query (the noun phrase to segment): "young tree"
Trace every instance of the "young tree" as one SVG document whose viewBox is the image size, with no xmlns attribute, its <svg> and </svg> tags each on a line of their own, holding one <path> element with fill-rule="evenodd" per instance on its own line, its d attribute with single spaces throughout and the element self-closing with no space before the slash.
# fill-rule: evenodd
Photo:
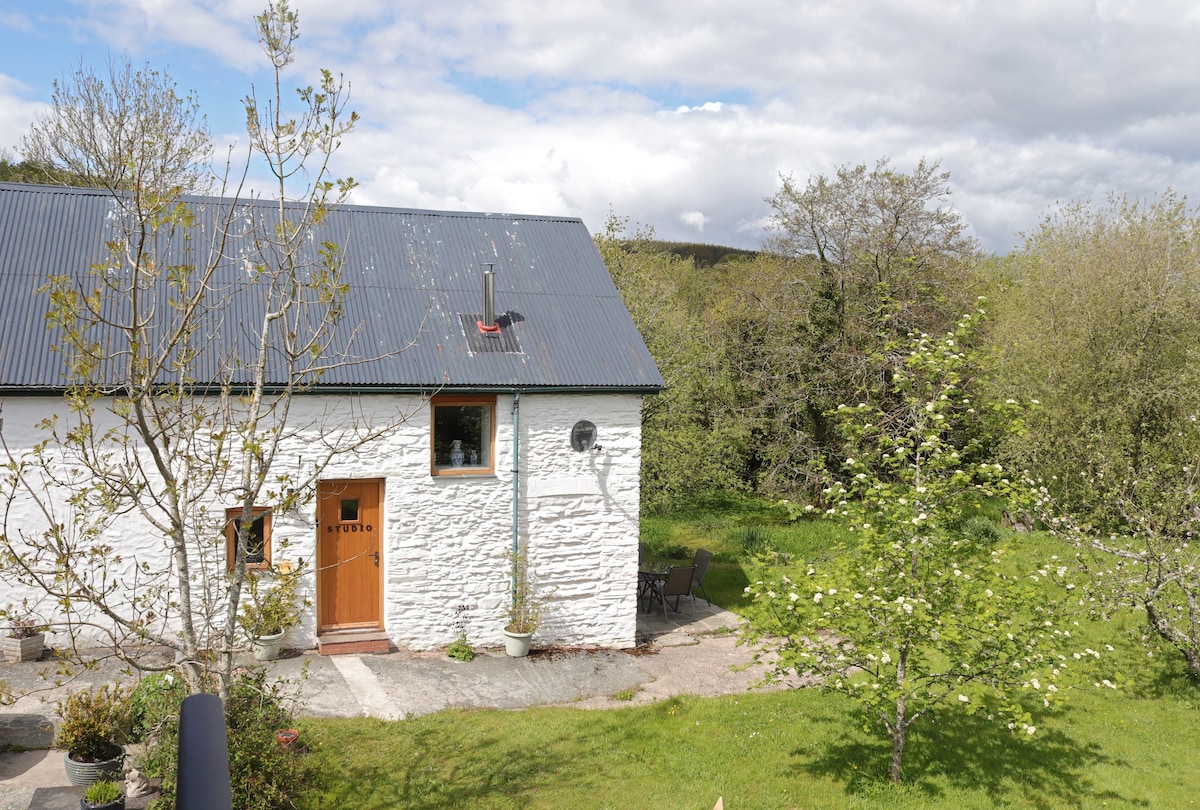
<svg viewBox="0 0 1200 810">
<path fill-rule="evenodd" d="M 353 181 L 330 180 L 329 159 L 357 119 L 346 111 L 346 88 L 325 71 L 319 87 L 300 90 L 300 115 L 285 114 L 281 73 L 292 62 L 298 17 L 282 0 L 256 18 L 260 40 L 275 69 L 274 96 L 263 106 L 251 95 L 246 102 L 251 151 L 264 159 L 277 183 L 274 203 L 234 200 L 206 220 L 181 193 L 194 186 L 207 140 L 191 127 L 195 106 L 179 101 L 164 76 L 114 72 L 105 87 L 84 70 L 76 87 L 58 86 L 51 111 L 26 141 L 44 159 L 103 185 L 121 212 L 108 257 L 80 284 L 78 274 L 55 277 L 48 285 L 49 317 L 70 378 L 66 416 L 45 422 L 46 440 L 27 456 L 7 452 L 7 506 L 0 548 L 3 576 L 49 594 L 71 631 L 87 624 L 108 634 L 112 650 L 139 667 L 181 667 L 193 691 L 209 687 L 205 673 L 215 673 L 222 697 L 228 694 L 251 528 L 263 505 L 282 516 L 313 497 L 317 478 L 328 462 L 393 428 L 395 421 L 333 429 L 317 417 L 293 418 L 292 401 L 338 362 L 350 362 L 346 331 L 339 331 L 346 294 L 340 248 L 330 241 L 312 243 L 331 207 L 345 198 Z M 113 530 L 132 523 L 161 539 L 168 565 L 141 560 L 133 570 L 107 540 Z M 257 308 L 254 321 L 243 314 L 240 339 L 225 345 L 218 338 L 230 299 Z M 15 501 L 35 501 L 45 519 L 36 529 L 7 520 Z M 232 573 L 226 573 L 227 507 L 237 507 Z M 174 650 L 179 664 L 144 658 L 146 643 Z M 287 199 L 292 180 L 303 169 L 312 180 L 296 202 Z M 181 243 L 188 246 L 184 263 L 171 263 Z M 298 441 L 304 441 L 304 464 L 295 456 Z"/>
<path fill-rule="evenodd" d="M 1058 649 L 1070 641 L 1052 605 L 1039 588 L 1056 561 L 1029 572 L 1007 571 L 997 528 L 979 528 L 967 520 L 986 497 L 1020 498 L 1025 490 L 1020 481 L 983 456 L 973 423 L 985 416 L 965 387 L 970 359 L 969 343 L 983 311 L 962 317 L 954 331 L 940 338 L 914 334 L 908 347 L 896 343 L 887 354 L 896 405 L 886 411 L 874 405 L 839 406 L 833 417 L 848 450 L 841 472 L 825 491 L 829 517 L 846 522 L 857 542 L 839 550 L 830 564 L 802 567 L 796 576 L 764 576 L 746 589 L 763 609 L 748 638 L 778 656 L 773 675 L 816 674 L 822 688 L 843 692 L 858 702 L 868 725 L 884 729 L 892 745 L 890 779 L 900 781 L 908 729 L 937 709 L 979 712 L 1031 735 L 1037 729 L 1021 693 L 1030 693 L 1047 705 L 1073 663 Z M 998 407 L 1003 424 L 1019 425 L 1019 408 L 1012 401 Z"/>
</svg>

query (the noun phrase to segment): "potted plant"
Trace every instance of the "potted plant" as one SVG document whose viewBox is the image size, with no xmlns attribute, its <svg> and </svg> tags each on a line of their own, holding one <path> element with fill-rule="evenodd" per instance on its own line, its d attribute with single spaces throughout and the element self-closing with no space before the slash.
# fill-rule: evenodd
<svg viewBox="0 0 1200 810">
<path fill-rule="evenodd" d="M 118 783 L 110 780 L 101 780 L 90 785 L 85 792 L 81 802 L 81 810 L 125 810 L 125 798 Z"/>
<path fill-rule="evenodd" d="M 11 663 L 16 663 L 36 660 L 40 658 L 45 646 L 44 626 L 38 624 L 31 615 L 11 619 L 7 635 L 0 640 L 0 647 L 3 651 L 3 659 Z"/>
<path fill-rule="evenodd" d="M 122 746 L 127 734 L 129 713 L 126 693 L 121 688 L 106 684 L 98 688 L 78 690 L 59 703 L 56 709 L 61 719 L 53 744 L 66 752 L 64 760 L 67 778 L 71 785 L 87 786 L 104 779 L 120 779 L 123 774 L 124 750 Z"/>
<path fill-rule="evenodd" d="M 533 634 L 539 626 L 548 601 L 548 595 L 539 593 L 529 568 L 527 555 L 524 550 L 510 555 L 512 575 L 511 596 L 506 613 L 505 635 L 507 655 L 514 657 L 523 657 L 528 655 Z"/>
<path fill-rule="evenodd" d="M 239 624 L 250 638 L 255 658 L 262 661 L 276 659 L 279 655 L 285 633 L 300 622 L 300 612 L 297 595 L 302 563 L 292 565 L 272 566 L 264 572 L 248 572 L 239 615 Z"/>
</svg>

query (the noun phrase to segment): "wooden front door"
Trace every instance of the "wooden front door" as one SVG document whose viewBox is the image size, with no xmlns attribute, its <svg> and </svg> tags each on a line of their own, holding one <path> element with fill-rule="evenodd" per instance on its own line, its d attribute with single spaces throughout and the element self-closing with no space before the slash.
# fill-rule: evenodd
<svg viewBox="0 0 1200 810">
<path fill-rule="evenodd" d="M 319 631 L 358 629 L 382 629 L 382 546 L 381 507 L 384 482 L 375 480 L 320 481 L 318 488 L 318 554 L 317 602 Z"/>
</svg>

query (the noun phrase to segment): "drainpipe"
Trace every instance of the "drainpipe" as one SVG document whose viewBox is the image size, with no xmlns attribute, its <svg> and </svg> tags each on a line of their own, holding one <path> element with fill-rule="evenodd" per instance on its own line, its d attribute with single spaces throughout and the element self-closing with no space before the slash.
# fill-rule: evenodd
<svg viewBox="0 0 1200 810">
<path fill-rule="evenodd" d="M 514 397 L 512 409 L 512 428 L 513 432 L 512 465 L 512 552 L 514 559 L 514 565 L 511 590 L 515 599 L 517 585 L 516 580 L 515 558 L 519 553 L 519 499 L 520 487 L 519 480 L 520 456 L 519 423 L 520 391 L 514 389 Z"/>
</svg>

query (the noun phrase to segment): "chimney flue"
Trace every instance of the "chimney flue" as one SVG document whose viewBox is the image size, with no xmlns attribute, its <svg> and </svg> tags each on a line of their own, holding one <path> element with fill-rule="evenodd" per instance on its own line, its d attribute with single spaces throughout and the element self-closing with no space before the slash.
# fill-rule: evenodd
<svg viewBox="0 0 1200 810">
<path fill-rule="evenodd" d="M 495 275 L 492 269 L 495 264 L 487 263 L 482 275 L 483 285 L 482 319 L 479 323 L 480 332 L 498 332 L 500 328 L 496 325 L 495 304 Z"/>
</svg>

